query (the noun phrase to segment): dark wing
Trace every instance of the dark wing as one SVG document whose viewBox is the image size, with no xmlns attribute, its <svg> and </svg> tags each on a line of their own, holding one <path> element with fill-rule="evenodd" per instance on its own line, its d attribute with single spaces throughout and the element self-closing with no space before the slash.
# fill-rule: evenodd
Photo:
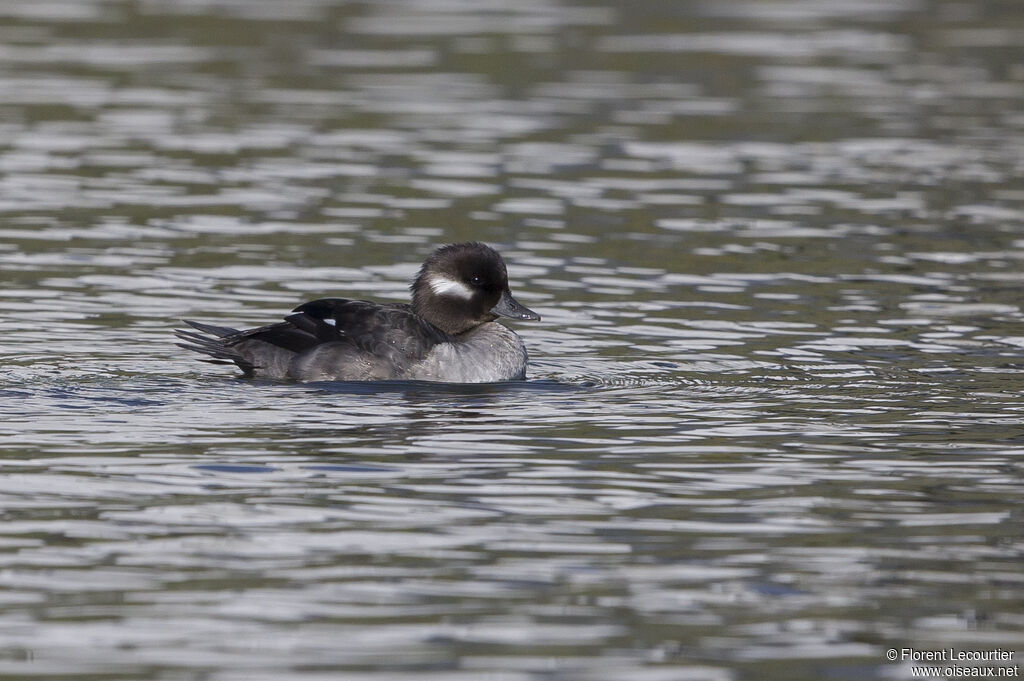
<svg viewBox="0 0 1024 681">
<path fill-rule="evenodd" d="M 391 357 L 398 363 L 421 359 L 437 344 L 452 341 L 451 337 L 413 313 L 410 306 L 405 304 L 382 305 L 366 301 L 330 298 L 310 301 L 295 308 L 294 313 L 286 318 L 288 324 L 317 339 L 317 344 L 334 341 L 346 341 L 362 351 L 380 357 Z"/>
<path fill-rule="evenodd" d="M 202 352 L 221 359 L 234 359 L 230 352 L 230 348 L 246 340 L 252 339 L 265 341 L 275 346 L 295 352 L 301 352 L 314 346 L 321 342 L 316 337 L 286 321 L 252 329 L 239 331 L 234 329 L 205 324 L 191 320 L 182 320 L 187 324 L 207 336 L 181 329 L 174 331 L 178 337 L 192 345 L 178 344 L 183 347 Z M 215 352 L 225 355 L 220 358 Z"/>
<path fill-rule="evenodd" d="M 300 305 L 282 322 L 242 331 L 185 320 L 196 331 L 178 330 L 179 346 L 207 355 L 213 363 L 235 363 L 248 376 L 256 374 L 273 377 L 286 377 L 292 374 L 290 364 L 296 356 L 304 356 L 315 364 L 319 358 L 311 351 L 331 350 L 335 362 L 343 355 L 346 362 L 360 362 L 361 367 L 370 367 L 387 375 L 399 373 L 410 364 L 420 360 L 437 344 L 450 341 L 451 337 L 414 314 L 409 305 L 382 305 L 370 302 L 344 299 L 319 299 Z"/>
</svg>

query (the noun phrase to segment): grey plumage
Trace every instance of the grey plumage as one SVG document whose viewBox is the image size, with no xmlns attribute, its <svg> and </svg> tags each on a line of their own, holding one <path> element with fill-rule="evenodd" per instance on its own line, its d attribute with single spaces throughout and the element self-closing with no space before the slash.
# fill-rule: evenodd
<svg viewBox="0 0 1024 681">
<path fill-rule="evenodd" d="M 235 363 L 244 375 L 305 381 L 332 380 L 354 381 L 400 379 L 463 382 L 488 382 L 524 378 L 528 354 L 516 333 L 493 321 L 499 316 L 539 320 L 539 316 L 518 303 L 509 293 L 505 266 L 499 254 L 483 244 L 473 243 L 441 247 L 426 260 L 411 288 L 413 292 L 413 305 L 399 304 L 383 305 L 365 301 L 332 298 L 315 300 L 299 306 L 282 322 L 244 331 L 185 320 L 194 330 L 178 330 L 179 346 L 206 355 L 212 363 Z"/>
</svg>

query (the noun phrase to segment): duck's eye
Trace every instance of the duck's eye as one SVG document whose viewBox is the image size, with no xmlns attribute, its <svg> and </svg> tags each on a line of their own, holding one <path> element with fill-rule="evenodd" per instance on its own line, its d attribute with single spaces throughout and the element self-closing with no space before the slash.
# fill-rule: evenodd
<svg viewBox="0 0 1024 681">
<path fill-rule="evenodd" d="M 471 282 L 474 286 L 478 286 L 482 284 L 482 278 L 479 276 L 474 276 L 471 278 Z"/>
</svg>

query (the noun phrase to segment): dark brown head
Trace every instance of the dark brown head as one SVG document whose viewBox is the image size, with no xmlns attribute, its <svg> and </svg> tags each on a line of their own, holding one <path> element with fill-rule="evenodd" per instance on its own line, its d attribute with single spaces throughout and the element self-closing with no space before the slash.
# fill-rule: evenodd
<svg viewBox="0 0 1024 681">
<path fill-rule="evenodd" d="M 476 241 L 443 246 L 432 253 L 424 263 L 411 287 L 413 311 L 448 334 L 457 335 L 500 316 L 523 320 L 539 320 L 540 316 L 517 302 L 509 291 L 506 267 L 500 255 L 487 245 Z"/>
</svg>

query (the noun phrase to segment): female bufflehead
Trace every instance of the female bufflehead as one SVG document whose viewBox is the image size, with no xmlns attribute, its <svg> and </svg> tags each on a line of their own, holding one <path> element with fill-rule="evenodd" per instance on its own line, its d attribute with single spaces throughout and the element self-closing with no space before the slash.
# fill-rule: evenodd
<svg viewBox="0 0 1024 681">
<path fill-rule="evenodd" d="M 359 381 L 397 379 L 473 383 L 524 379 L 528 353 L 517 334 L 494 321 L 498 316 L 522 320 L 540 320 L 540 316 L 515 300 L 509 290 L 505 263 L 496 251 L 478 241 L 442 246 L 426 259 L 411 287 L 412 304 L 379 304 L 367 301 L 331 298 L 302 303 L 282 322 L 244 331 L 183 320 L 199 332 L 178 329 L 179 346 L 211 356 L 213 363 L 234 363 L 248 376 L 305 381 Z"/>
</svg>

